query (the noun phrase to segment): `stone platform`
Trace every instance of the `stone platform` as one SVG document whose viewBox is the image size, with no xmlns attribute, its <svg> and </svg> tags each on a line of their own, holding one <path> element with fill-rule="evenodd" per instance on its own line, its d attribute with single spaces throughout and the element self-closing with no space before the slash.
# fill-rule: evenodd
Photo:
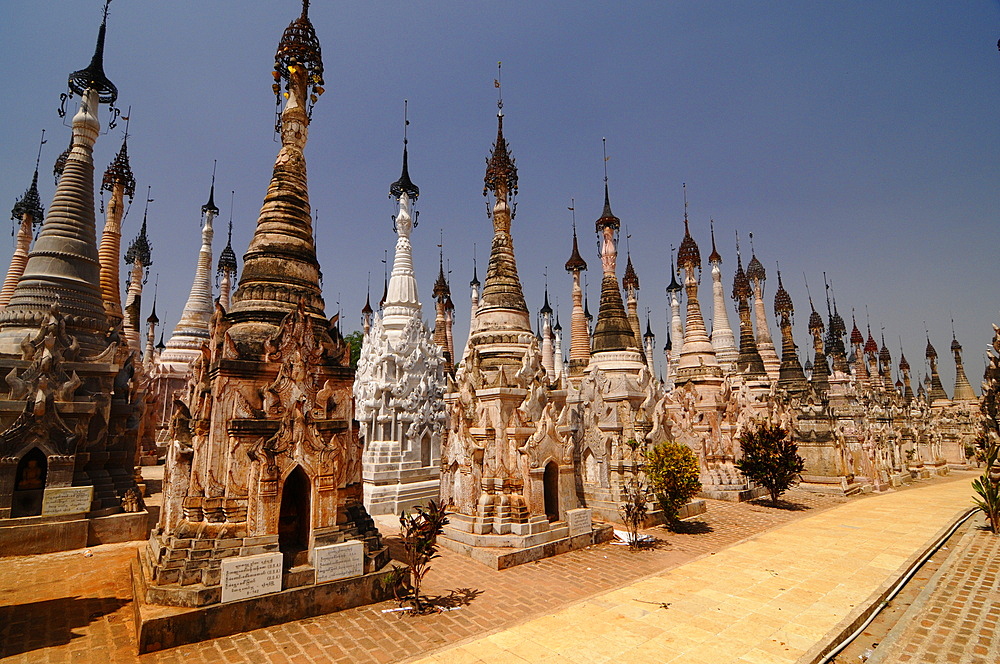
<svg viewBox="0 0 1000 664">
<path fill-rule="evenodd" d="M 551 539 L 530 540 L 527 545 L 520 547 L 504 547 L 499 545 L 506 537 L 501 535 L 477 537 L 497 537 L 498 547 L 479 546 L 442 535 L 437 540 L 441 546 L 468 556 L 478 562 L 497 570 L 502 570 L 609 541 L 614 538 L 613 526 L 605 524 L 594 524 L 593 530 L 570 537 L 568 527 L 564 524 L 557 526 L 543 534 L 550 535 Z M 449 533 L 461 537 L 460 531 L 453 530 Z"/>
<path fill-rule="evenodd" d="M 150 604 L 146 600 L 148 588 L 143 573 L 143 549 L 139 549 L 130 566 L 136 646 L 140 654 L 240 633 L 261 628 L 393 599 L 395 585 L 392 578 L 395 570 L 403 567 L 401 563 L 390 562 L 377 571 L 349 578 L 317 584 L 288 588 L 289 583 L 296 583 L 296 569 L 283 573 L 282 585 L 286 590 L 240 600 L 197 607 L 181 607 Z"/>
<path fill-rule="evenodd" d="M 81 514 L 24 517 L 0 520 L 0 556 L 27 555 L 79 549 L 91 546 L 145 539 L 150 529 L 148 511 L 114 514 L 87 518 Z"/>
</svg>

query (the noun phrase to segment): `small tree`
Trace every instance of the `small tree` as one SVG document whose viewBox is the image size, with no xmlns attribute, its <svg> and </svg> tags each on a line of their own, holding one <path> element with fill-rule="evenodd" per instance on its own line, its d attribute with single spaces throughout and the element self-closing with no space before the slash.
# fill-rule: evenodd
<svg viewBox="0 0 1000 664">
<path fill-rule="evenodd" d="M 422 580 L 430 569 L 430 561 L 438 556 L 436 538 L 447 524 L 446 507 L 430 499 L 426 508 L 418 505 L 414 509 L 414 514 L 410 515 L 405 512 L 400 513 L 401 537 L 403 544 L 404 560 L 409 566 L 409 579 L 402 584 L 407 592 L 400 600 L 410 602 L 414 613 L 423 613 L 431 606 L 422 595 L 420 588 Z"/>
<path fill-rule="evenodd" d="M 772 504 L 777 503 L 778 497 L 798 481 L 798 476 L 804 468 L 804 461 L 797 451 L 797 445 L 788 438 L 788 431 L 778 425 L 762 422 L 753 426 L 740 439 L 743 457 L 733 465 L 752 482 L 761 486 L 768 490 Z"/>
<path fill-rule="evenodd" d="M 629 439 L 624 443 L 631 449 L 633 462 L 630 480 L 624 491 L 624 501 L 619 509 L 629 537 L 628 546 L 633 550 L 640 548 L 639 531 L 645 520 L 648 510 L 647 502 L 648 498 L 646 489 L 639 480 L 637 476 L 637 454 L 640 444 L 636 439 Z"/>
<path fill-rule="evenodd" d="M 647 481 L 650 488 L 664 512 L 668 527 L 673 528 L 678 521 L 678 511 L 701 490 L 697 457 L 691 449 L 685 445 L 668 440 L 645 452 L 646 463 L 645 468 Z"/>
<path fill-rule="evenodd" d="M 350 344 L 350 367 L 356 370 L 359 362 L 364 335 L 363 331 L 353 331 L 344 337 L 345 341 Z"/>
</svg>

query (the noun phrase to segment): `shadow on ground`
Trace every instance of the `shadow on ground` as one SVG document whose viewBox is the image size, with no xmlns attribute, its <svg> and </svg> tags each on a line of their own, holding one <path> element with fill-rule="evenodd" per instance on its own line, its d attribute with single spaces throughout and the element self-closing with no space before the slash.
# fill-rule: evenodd
<svg viewBox="0 0 1000 664">
<path fill-rule="evenodd" d="M 47 647 L 64 645 L 81 636 L 72 631 L 78 628 L 83 628 L 106 615 L 112 614 L 130 601 L 113 597 L 99 598 L 81 598 L 77 596 L 0 607 L 0 658 L 12 656 Z"/>
<path fill-rule="evenodd" d="M 811 508 L 803 503 L 793 502 L 781 499 L 773 502 L 768 498 L 758 498 L 747 502 L 752 505 L 761 507 L 791 511 L 803 511 Z"/>
<path fill-rule="evenodd" d="M 687 520 L 676 523 L 669 531 L 674 533 L 694 535 L 699 534 L 707 534 L 715 531 L 707 522 L 699 520 Z"/>
</svg>

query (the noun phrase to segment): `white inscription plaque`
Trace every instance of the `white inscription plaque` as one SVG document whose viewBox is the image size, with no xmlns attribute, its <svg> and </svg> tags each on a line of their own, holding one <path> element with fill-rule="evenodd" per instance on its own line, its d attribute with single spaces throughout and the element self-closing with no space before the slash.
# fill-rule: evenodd
<svg viewBox="0 0 1000 664">
<path fill-rule="evenodd" d="M 570 537 L 591 532 L 592 530 L 592 511 L 588 508 L 567 510 L 567 519 Z"/>
<path fill-rule="evenodd" d="M 43 495 L 42 508 L 42 515 L 51 515 L 81 513 L 90 511 L 93 493 L 93 486 L 82 486 L 80 487 L 60 487 L 46 488 Z"/>
<path fill-rule="evenodd" d="M 222 602 L 228 602 L 280 591 L 282 582 L 282 553 L 276 552 L 243 557 L 234 557 L 222 559 L 221 567 Z"/>
<path fill-rule="evenodd" d="M 364 570 L 364 545 L 362 541 L 354 540 L 342 543 L 314 548 L 314 565 L 316 569 L 316 581 L 319 583 L 362 575 Z"/>
</svg>

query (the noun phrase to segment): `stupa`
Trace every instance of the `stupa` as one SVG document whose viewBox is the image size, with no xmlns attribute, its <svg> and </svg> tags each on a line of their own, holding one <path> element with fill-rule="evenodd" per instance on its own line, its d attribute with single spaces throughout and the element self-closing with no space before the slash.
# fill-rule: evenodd
<svg viewBox="0 0 1000 664">
<path fill-rule="evenodd" d="M 6 377 L 6 392 L 0 408 L 0 555 L 40 553 L 145 537 L 148 517 L 132 476 L 144 396 L 135 376 L 138 357 L 111 334 L 100 289 L 100 267 L 96 237 L 93 147 L 100 132 L 99 103 L 114 104 L 118 91 L 102 70 L 108 5 L 107 1 L 91 65 L 70 75 L 67 99 L 79 94 L 81 104 L 72 119 L 72 137 L 48 215 L 8 302 L 0 314 L 0 369 Z"/>
<path fill-rule="evenodd" d="M 467 357 L 445 399 L 450 413 L 448 439 L 442 454 L 442 499 L 451 507 L 450 522 L 439 542 L 498 569 L 594 543 L 595 534 L 609 534 L 609 529 L 593 531 L 589 511 L 577 512 L 572 438 L 569 424 L 563 421 L 565 391 L 550 383 L 537 338 L 533 333 L 516 266 L 511 228 L 518 183 L 517 170 L 503 133 L 503 98 L 498 101 L 498 133 L 486 170 L 484 195 L 493 194 L 492 218 L 493 238 L 489 264 Z"/>
<path fill-rule="evenodd" d="M 390 195 L 397 200 L 398 210 L 393 222 L 397 238 L 392 270 L 381 315 L 372 311 L 370 324 L 366 326 L 354 388 L 356 414 L 364 447 L 362 474 L 365 505 L 371 515 L 388 514 L 397 515 L 439 497 L 439 466 L 442 438 L 447 426 L 443 396 L 445 388 L 445 350 L 436 344 L 433 335 L 422 319 L 422 310 L 413 266 L 410 236 L 416 224 L 412 209 L 420 192 L 408 174 L 406 138 L 404 138 L 402 175 L 390 187 Z"/>
<path fill-rule="evenodd" d="M 325 315 L 309 203 L 304 152 L 313 104 L 324 88 L 320 47 L 304 0 L 301 15 L 286 28 L 275 57 L 274 92 L 287 100 L 279 118 L 281 146 L 230 311 L 214 310 L 208 342 L 194 365 L 186 399 L 175 404 L 160 520 L 133 569 L 138 615 L 138 644 L 141 652 L 378 601 L 393 595 L 388 551 L 362 503 L 360 444 L 354 422 L 351 394 L 354 374 L 349 365 L 349 349 Z M 175 609 L 151 608 L 147 604 L 173 605 Z"/>
<path fill-rule="evenodd" d="M 159 446 L 165 445 L 169 437 L 170 420 L 174 398 L 182 397 L 191 373 L 191 364 L 202 355 L 201 347 L 209 341 L 209 327 L 214 308 L 211 278 L 212 263 L 213 221 L 219 212 L 214 200 L 214 172 L 208 200 L 201 208 L 202 217 L 201 240 L 192 286 L 179 320 L 166 344 L 164 351 L 153 362 L 149 372 L 150 388 L 153 397 L 149 425 Z"/>
</svg>

